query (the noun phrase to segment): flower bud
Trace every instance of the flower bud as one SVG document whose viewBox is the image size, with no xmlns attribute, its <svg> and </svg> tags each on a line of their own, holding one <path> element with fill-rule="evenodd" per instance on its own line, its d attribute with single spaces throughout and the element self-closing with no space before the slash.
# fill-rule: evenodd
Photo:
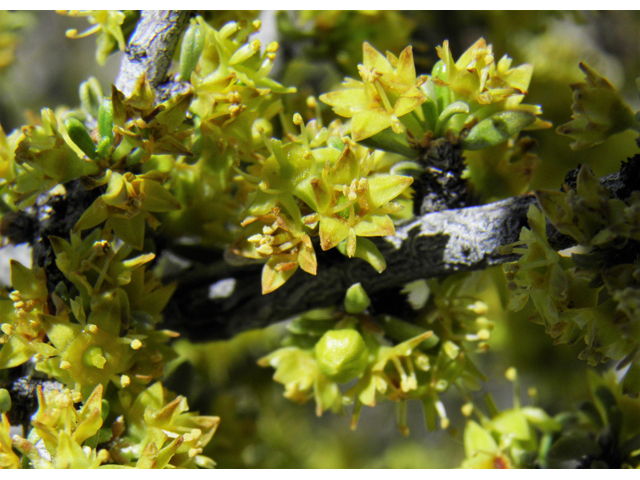
<svg viewBox="0 0 640 480">
<path fill-rule="evenodd" d="M 357 314 L 361 313 L 368 308 L 371 302 L 360 282 L 351 286 L 347 291 L 345 301 L 345 308 L 348 314 Z"/>
<path fill-rule="evenodd" d="M 0 389 L 0 414 L 8 412 L 11 408 L 12 406 L 11 397 L 7 389 Z"/>
<path fill-rule="evenodd" d="M 315 354 L 317 363 L 319 368 L 322 373 L 332 380 L 342 383 L 347 382 L 357 377 L 363 373 L 368 364 L 369 351 L 361 335 L 354 329 L 328 330 L 315 346 Z"/>
</svg>

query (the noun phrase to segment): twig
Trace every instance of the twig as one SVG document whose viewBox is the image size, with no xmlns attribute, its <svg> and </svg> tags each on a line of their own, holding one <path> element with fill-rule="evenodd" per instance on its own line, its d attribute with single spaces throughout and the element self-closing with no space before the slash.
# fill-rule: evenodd
<svg viewBox="0 0 640 480">
<path fill-rule="evenodd" d="M 516 255 L 500 255 L 499 248 L 517 241 L 522 228 L 527 226 L 527 210 L 537 201 L 532 194 L 508 199 L 486 205 L 438 212 L 426 214 L 396 229 L 396 235 L 375 240 L 387 263 L 387 269 L 379 275 L 364 260 L 347 258 L 332 250 L 323 253 L 317 249 L 319 268 L 316 277 L 300 271 L 284 285 L 268 295 L 261 295 L 260 269 L 255 266 L 239 268 L 227 277 L 196 275 L 194 280 L 180 282 L 166 315 L 169 327 L 181 331 L 188 337 L 199 340 L 230 337 L 244 330 L 272 324 L 308 310 L 338 304 L 343 301 L 346 288 L 359 281 L 372 297 L 415 280 L 446 276 L 457 272 L 483 269 L 518 259 Z M 630 178 L 623 178 L 624 167 L 620 172 L 601 179 L 601 183 L 616 195 L 638 180 L 637 172 Z M 576 244 L 573 239 L 560 233 L 548 222 L 547 231 L 551 246 L 558 251 Z M 222 298 L 209 298 L 210 286 L 222 281 L 235 286 L 230 294 Z"/>
<path fill-rule="evenodd" d="M 123 57 L 119 75 L 116 81 L 116 87 L 127 96 L 131 94 L 138 78 L 145 73 L 152 87 L 156 88 L 164 81 L 179 38 L 182 32 L 186 27 L 190 11 L 170 11 L 143 11 L 135 30 L 131 37 L 126 51 Z"/>
</svg>

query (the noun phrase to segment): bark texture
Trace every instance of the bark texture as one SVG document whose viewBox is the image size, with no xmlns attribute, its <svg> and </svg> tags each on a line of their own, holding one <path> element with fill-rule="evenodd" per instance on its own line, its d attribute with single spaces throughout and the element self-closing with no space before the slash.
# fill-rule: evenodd
<svg viewBox="0 0 640 480">
<path fill-rule="evenodd" d="M 152 87 L 156 88 L 164 82 L 178 41 L 181 34 L 187 25 L 190 12 L 169 10 L 165 11 L 152 11 L 146 10 L 141 13 L 141 17 L 129 41 L 115 86 L 127 96 L 131 94 L 138 78 L 145 73 Z"/>
</svg>

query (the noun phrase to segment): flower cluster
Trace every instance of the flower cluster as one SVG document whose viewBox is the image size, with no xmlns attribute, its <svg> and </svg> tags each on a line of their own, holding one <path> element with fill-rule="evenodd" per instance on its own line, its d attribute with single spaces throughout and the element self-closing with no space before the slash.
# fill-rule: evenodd
<svg viewBox="0 0 640 480">
<path fill-rule="evenodd" d="M 475 414 L 479 422 L 468 420 L 464 433 L 464 442 L 466 458 L 462 463 L 462 468 L 504 469 L 509 468 L 607 468 L 638 468 L 640 461 L 636 446 L 640 438 L 634 427 L 627 426 L 624 422 L 636 414 L 638 406 L 636 401 L 624 407 L 621 401 L 621 389 L 614 372 L 610 371 L 602 377 L 592 372 L 589 379 L 592 400 L 582 402 L 578 407 L 551 417 L 543 408 L 521 405 L 518 379 L 516 369 L 510 367 L 505 376 L 514 383 L 514 405 L 512 409 L 499 411 L 490 397 L 484 399 L 489 411 L 488 416 L 470 401 L 462 407 L 463 414 L 468 417 Z M 535 398 L 536 392 L 534 388 L 528 391 Z"/>
<path fill-rule="evenodd" d="M 372 407 L 381 399 L 397 402 L 399 428 L 403 434 L 409 434 L 406 422 L 406 401 L 418 398 L 422 403 L 428 428 L 436 430 L 438 416 L 443 429 L 450 425 L 445 408 L 439 396 L 454 385 L 464 392 L 477 389 L 483 377 L 469 356 L 472 344 L 477 343 L 481 351 L 486 350 L 493 323 L 485 317 L 488 307 L 470 295 L 478 278 L 463 276 L 441 283 L 431 282 L 431 289 L 424 282 L 415 288 L 433 292 L 430 303 L 420 311 L 417 323 L 412 323 L 387 315 L 371 316 L 367 310 L 370 301 L 360 284 L 353 285 L 347 292 L 344 310 L 327 309 L 310 312 L 290 322 L 287 327 L 290 333 L 283 342 L 284 346 L 259 360 L 259 365 L 275 367 L 274 379 L 285 386 L 284 397 L 301 404 L 311 398 L 315 399 L 318 416 L 326 410 L 341 412 L 346 404 L 354 404 L 352 428 L 356 427 L 361 410 L 364 405 Z M 338 386 L 356 379 L 357 383 L 343 394 Z"/>
<path fill-rule="evenodd" d="M 585 63 L 581 62 L 580 69 L 585 73 L 586 81 L 570 85 L 573 92 L 572 116 L 573 120 L 557 128 L 557 133 L 568 136 L 574 139 L 571 148 L 575 150 L 587 148 L 602 143 L 610 136 L 631 129 L 640 131 L 640 127 L 634 113 L 618 92 L 607 79 L 601 76 Z"/>
<path fill-rule="evenodd" d="M 435 138 L 445 137 L 458 140 L 464 149 L 476 150 L 499 144 L 515 136 L 523 129 L 547 128 L 551 125 L 536 117 L 542 112 L 539 106 L 522 104 L 534 69 L 530 64 L 511 69 L 511 59 L 505 56 L 496 63 L 491 45 L 480 39 L 455 62 L 446 41 L 437 49 L 440 60 L 433 68 L 431 75 L 416 76 L 411 47 L 407 47 L 398 58 L 388 51 L 386 58 L 366 42 L 364 46 L 363 63 L 358 67 L 362 82 L 347 78 L 341 90 L 323 95 L 320 99 L 333 107 L 338 115 L 351 119 L 351 129 L 354 140 L 414 157 Z"/>
<path fill-rule="evenodd" d="M 626 393 L 637 395 L 640 391 L 638 379 L 638 325 L 637 307 L 640 296 L 637 264 L 621 262 L 625 249 L 633 249 L 640 236 L 639 198 L 635 192 L 626 200 L 611 197 L 610 191 L 603 187 L 587 166 L 583 166 L 578 173 L 576 187 L 563 192 L 551 191 L 537 191 L 536 195 L 543 212 L 532 206 L 529 211 L 529 228 L 523 228 L 519 242 L 511 247 L 511 251 L 523 254 L 518 261 L 505 267 L 508 285 L 512 292 L 511 309 L 518 310 L 523 308 L 530 297 L 538 313 L 539 320 L 558 343 L 574 343 L 583 339 L 587 346 L 579 356 L 593 365 L 611 360 L 621 361 L 621 365 L 631 365 L 622 384 Z M 584 250 L 569 257 L 559 255 L 549 244 L 546 233 L 546 217 L 562 233 L 573 238 Z M 623 168 L 632 169 L 633 160 Z"/>
<path fill-rule="evenodd" d="M 108 56 L 116 50 L 124 51 L 126 46 L 125 36 L 131 33 L 139 17 L 139 13 L 135 11 L 97 10 L 73 11 L 58 11 L 59 14 L 66 15 L 73 17 L 86 17 L 88 21 L 92 26 L 80 33 L 75 29 L 67 30 L 66 35 L 68 38 L 77 39 L 84 38 L 97 33 L 98 37 L 96 41 L 97 45 L 96 56 L 96 60 L 100 65 L 104 65 Z"/>
<path fill-rule="evenodd" d="M 293 121 L 301 127 L 301 134 L 288 143 L 264 139 L 270 154 L 251 165 L 244 177 L 254 190 L 248 200 L 251 206 L 246 210 L 247 216 L 241 225 L 249 226 L 231 248 L 231 253 L 248 258 L 269 258 L 263 274 L 263 293 L 268 293 L 283 284 L 294 272 L 299 264 L 308 273 L 316 274 L 317 264 L 310 236 L 319 236 L 322 251 L 343 245 L 346 256 L 364 258 L 378 271 L 384 270 L 384 261 L 376 246 L 365 237 L 391 235 L 396 232 L 390 215 L 401 211 L 402 205 L 393 201 L 407 189 L 412 181 L 411 177 L 386 173 L 378 152 L 372 152 L 358 146 L 347 137 L 342 137 L 336 125 L 331 128 L 323 127 L 313 120 L 305 125 L 300 114 L 296 114 Z"/>
</svg>

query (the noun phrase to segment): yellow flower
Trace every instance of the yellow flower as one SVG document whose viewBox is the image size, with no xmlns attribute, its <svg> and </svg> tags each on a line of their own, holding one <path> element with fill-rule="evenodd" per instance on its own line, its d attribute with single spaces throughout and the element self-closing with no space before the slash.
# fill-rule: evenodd
<svg viewBox="0 0 640 480">
<path fill-rule="evenodd" d="M 333 166 L 326 164 L 320 178 L 316 176 L 309 178 L 305 186 L 313 192 L 308 196 L 313 202 L 312 206 L 318 213 L 305 217 L 305 223 L 312 224 L 319 221 L 319 231 L 322 250 L 329 250 L 347 239 L 346 250 L 348 257 L 356 256 L 356 236 L 364 237 L 392 235 L 396 232 L 392 221 L 388 214 L 397 212 L 401 209 L 400 205 L 391 201 L 403 192 L 413 181 L 411 177 L 398 175 L 384 174 L 368 175 L 374 162 L 371 154 L 359 160 L 351 147 L 347 145 Z"/>
<path fill-rule="evenodd" d="M 299 267 L 310 274 L 315 275 L 317 270 L 317 261 L 314 249 L 309 235 L 305 234 L 302 228 L 282 214 L 278 207 L 274 207 L 269 214 L 265 215 L 248 217 L 242 222 L 242 226 L 253 225 L 252 235 L 237 242 L 231 248 L 232 253 L 248 258 L 263 259 L 269 259 L 262 270 L 262 293 L 267 294 L 278 288 L 288 280 Z"/>
<path fill-rule="evenodd" d="M 363 48 L 363 64 L 359 65 L 358 69 L 363 82 L 347 78 L 343 84 L 344 89 L 322 95 L 319 100 L 333 107 L 336 114 L 352 119 L 352 136 L 355 141 L 363 140 L 391 127 L 395 133 L 402 133 L 406 130 L 399 118 L 417 109 L 426 99 L 426 95 L 419 87 L 427 77 L 416 78 L 412 47 L 407 47 L 398 58 L 388 52 L 386 58 L 365 41 Z"/>
<path fill-rule="evenodd" d="M 510 68 L 512 60 L 505 54 L 496 64 L 491 45 L 487 45 L 485 39 L 481 38 L 473 45 L 455 62 L 450 51 L 448 41 L 444 41 L 442 47 L 435 47 L 443 63 L 434 69 L 434 83 L 439 86 L 448 86 L 455 96 L 455 100 L 461 99 L 476 102 L 483 105 L 501 101 L 512 95 L 521 94 L 526 94 L 532 76 L 533 66 L 529 64 L 524 64 L 516 68 Z"/>
</svg>

